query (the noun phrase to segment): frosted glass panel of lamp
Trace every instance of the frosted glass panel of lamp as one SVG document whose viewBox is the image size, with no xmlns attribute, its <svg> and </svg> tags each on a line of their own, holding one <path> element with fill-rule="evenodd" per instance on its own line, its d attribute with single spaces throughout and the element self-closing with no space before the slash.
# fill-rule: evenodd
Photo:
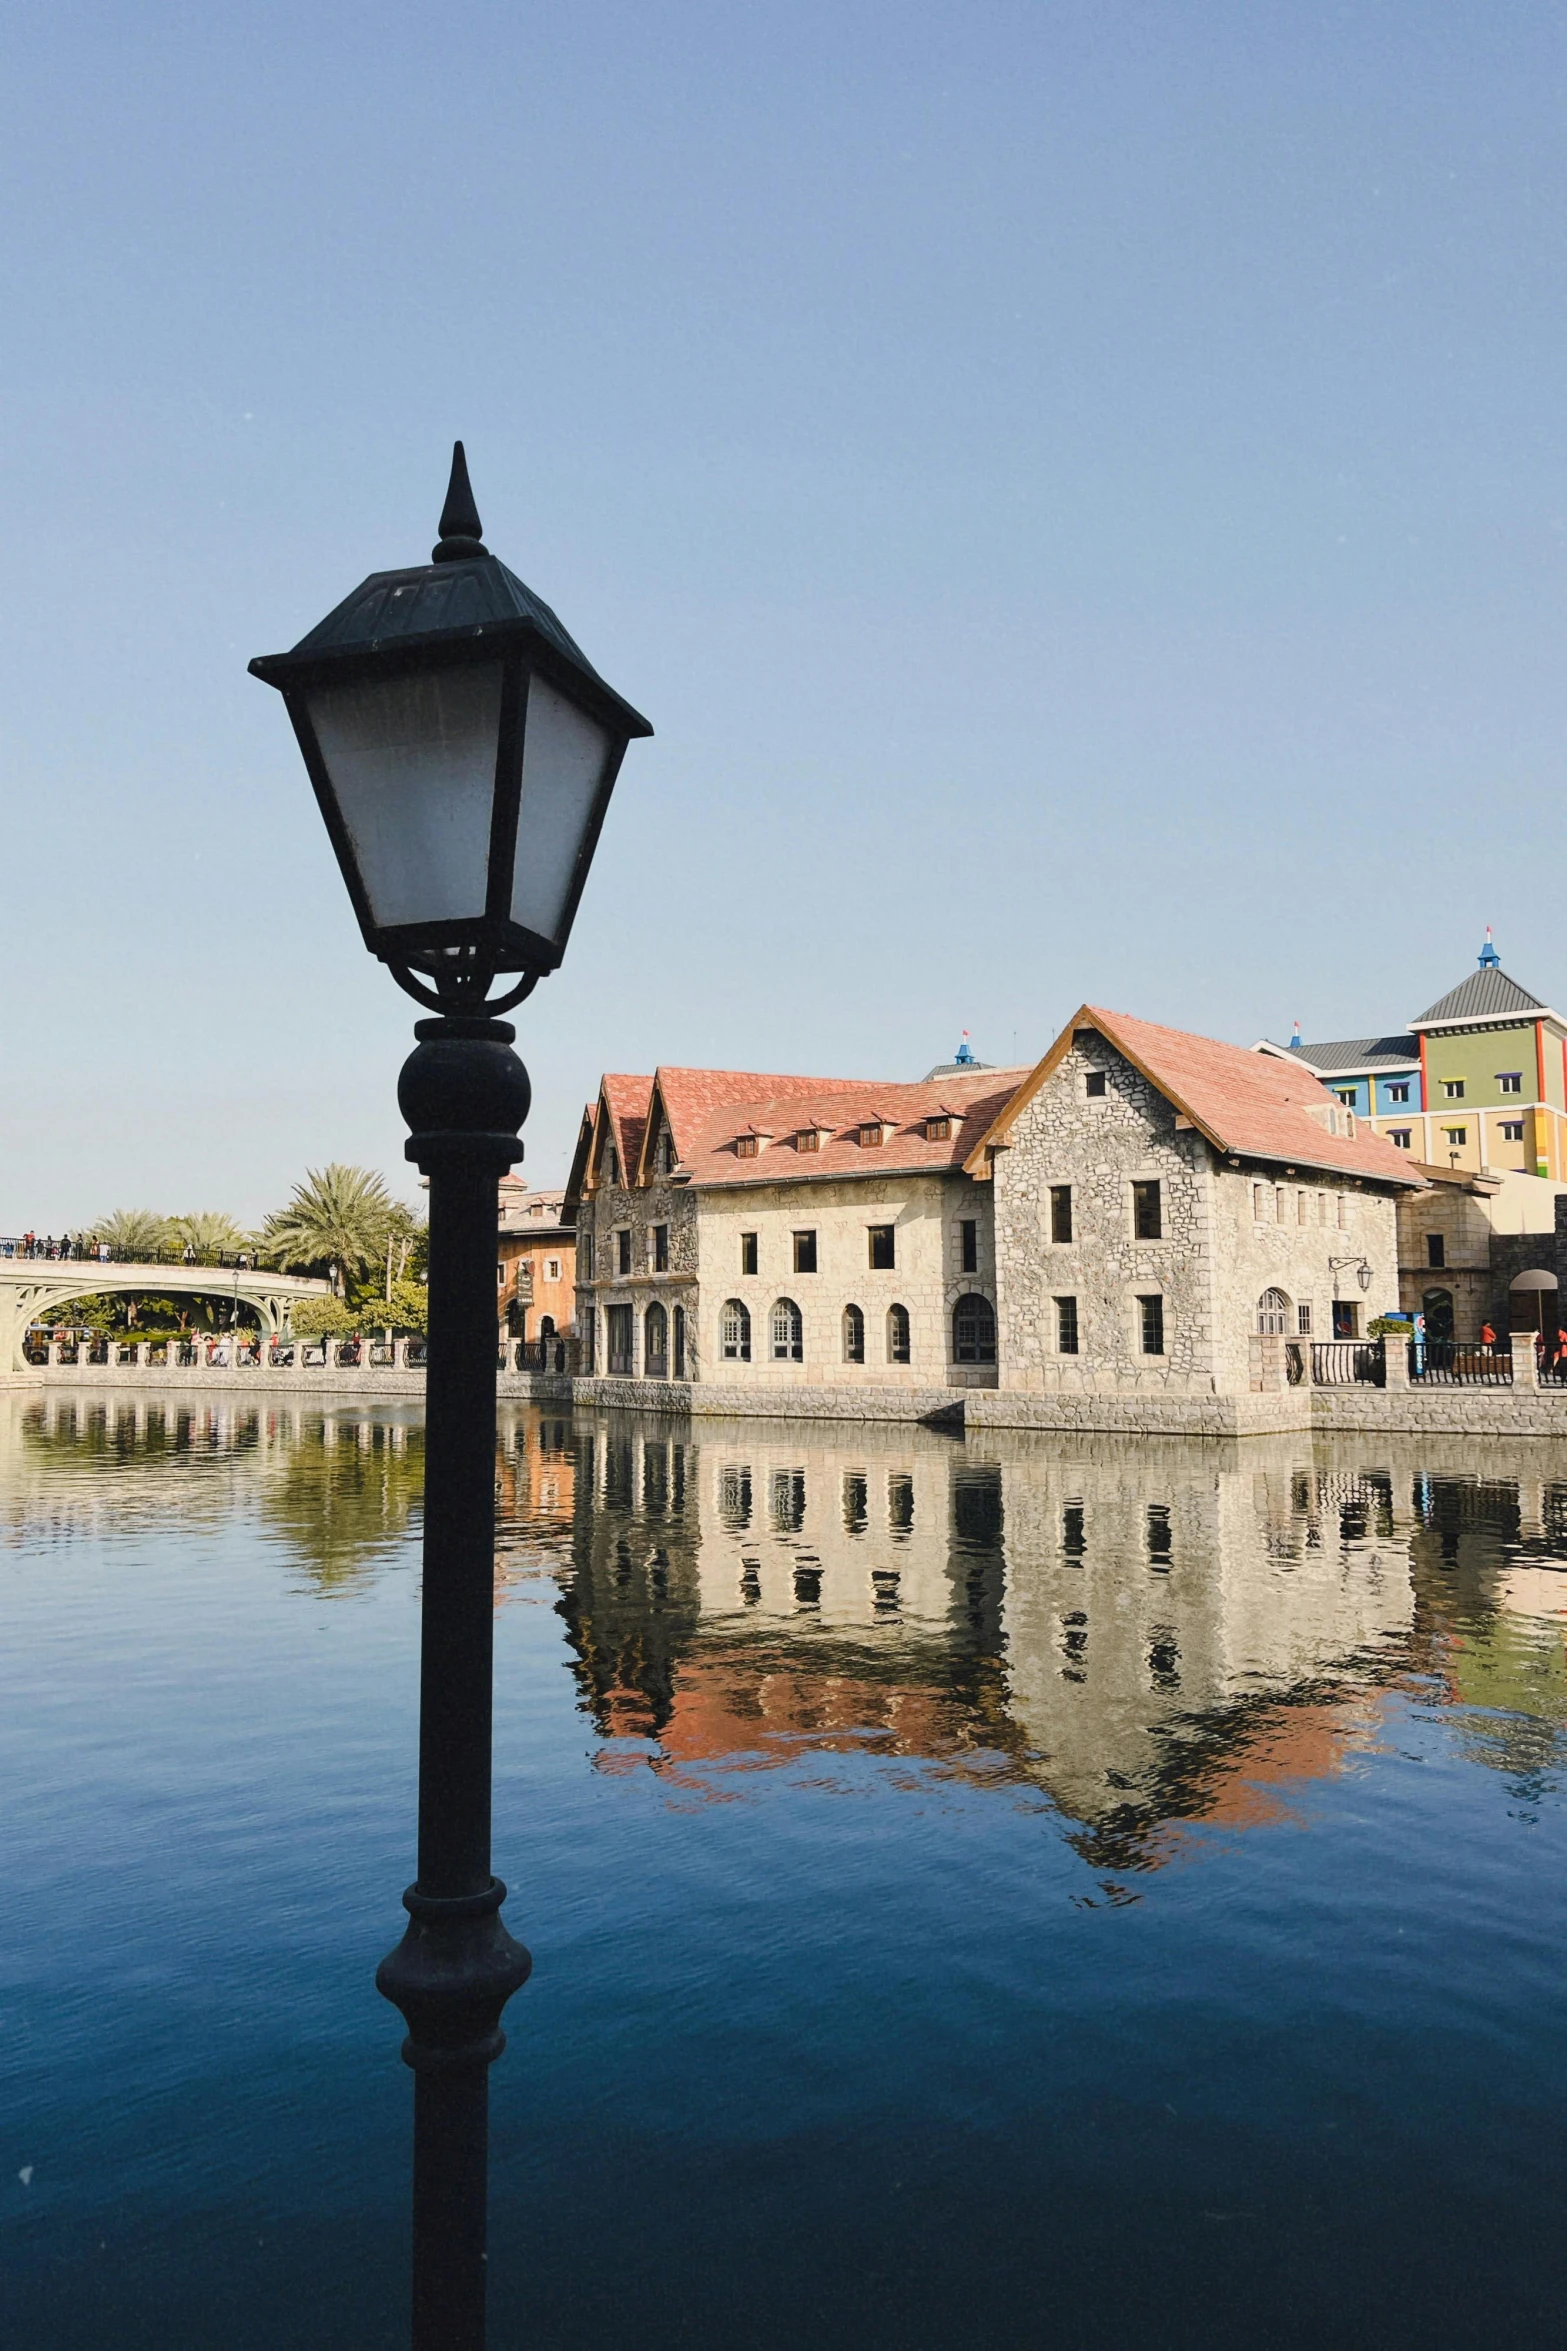
<svg viewBox="0 0 1567 2351">
<path fill-rule="evenodd" d="M 578 859 L 588 831 L 609 748 L 607 732 L 537 674 L 529 685 L 511 913 L 514 922 L 558 944 Z"/>
<path fill-rule="evenodd" d="M 478 918 L 485 912 L 502 679 L 499 662 L 342 684 L 310 694 L 310 717 L 376 927 Z"/>
</svg>

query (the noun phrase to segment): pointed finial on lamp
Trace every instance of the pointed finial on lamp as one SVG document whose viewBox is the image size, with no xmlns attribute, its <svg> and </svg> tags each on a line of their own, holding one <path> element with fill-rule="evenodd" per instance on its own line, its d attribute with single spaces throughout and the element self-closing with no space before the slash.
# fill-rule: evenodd
<svg viewBox="0 0 1567 2351">
<path fill-rule="evenodd" d="M 1480 968 L 1499 968 L 1500 956 L 1494 946 L 1492 928 L 1488 925 L 1485 932 L 1485 943 L 1478 960 Z"/>
<path fill-rule="evenodd" d="M 466 560 L 488 555 L 481 537 L 482 527 L 469 480 L 463 443 L 459 440 L 454 443 L 450 481 L 439 525 L 440 541 L 432 551 L 432 561 L 438 563 Z"/>
</svg>

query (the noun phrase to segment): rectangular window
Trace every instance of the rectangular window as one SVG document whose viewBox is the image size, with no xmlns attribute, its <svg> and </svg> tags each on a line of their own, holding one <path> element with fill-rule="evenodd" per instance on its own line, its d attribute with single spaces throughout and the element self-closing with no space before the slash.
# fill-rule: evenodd
<svg viewBox="0 0 1567 2351">
<path fill-rule="evenodd" d="M 1389 1139 L 1394 1147 L 1406 1151 L 1411 1148 L 1411 1130 L 1407 1128 L 1396 1128 L 1389 1130 Z"/>
<path fill-rule="evenodd" d="M 1133 1185 L 1133 1209 L 1134 1237 L 1140 1240 L 1158 1240 L 1162 1238 L 1162 1218 L 1161 1185 L 1157 1179 L 1136 1181 Z"/>
<path fill-rule="evenodd" d="M 1439 1233 L 1429 1233 L 1427 1237 L 1427 1262 L 1429 1267 L 1438 1268 L 1445 1266 L 1445 1237 Z"/>
<path fill-rule="evenodd" d="M 1072 1188 L 1068 1185 L 1050 1186 L 1050 1212 L 1051 1240 L 1055 1243 L 1070 1243 L 1073 1238 Z"/>
<path fill-rule="evenodd" d="M 737 1137 L 735 1144 L 736 1157 L 750 1158 L 759 1154 L 759 1138 L 753 1134 L 747 1134 Z"/>
<path fill-rule="evenodd" d="M 1102 1098 L 1107 1094 L 1107 1074 L 1102 1070 L 1092 1070 L 1085 1074 L 1085 1094 L 1090 1098 Z"/>
<path fill-rule="evenodd" d="M 667 1272 L 669 1263 L 669 1229 L 666 1223 L 652 1227 L 652 1269 L 656 1272 Z"/>
<path fill-rule="evenodd" d="M 629 1228 L 620 1228 L 617 1233 L 617 1269 L 620 1276 L 629 1276 L 631 1269 L 631 1255 L 632 1237 Z"/>
<path fill-rule="evenodd" d="M 1467 1129 L 1463 1126 L 1450 1126 L 1443 1129 L 1449 1145 L 1463 1147 L 1467 1140 Z"/>
<path fill-rule="evenodd" d="M 1407 1082 L 1389 1082 L 1386 1088 L 1386 1094 L 1389 1102 L 1397 1104 L 1407 1104 L 1410 1097 L 1410 1090 Z"/>
<path fill-rule="evenodd" d="M 1443 1082 L 1444 1097 L 1449 1100 L 1460 1100 L 1465 1098 L 1465 1080 L 1448 1080 Z"/>
<path fill-rule="evenodd" d="M 631 1305 L 611 1306 L 607 1311 L 607 1332 L 608 1372 L 613 1376 L 629 1376 L 633 1370 L 634 1314 Z"/>
<path fill-rule="evenodd" d="M 561 1262 L 556 1259 L 550 1259 L 545 1262 L 545 1278 L 547 1282 L 558 1283 L 561 1278 Z"/>
<path fill-rule="evenodd" d="M 1284 1186 L 1276 1187 L 1275 1202 L 1275 1221 L 1281 1225 L 1287 1221 L 1287 1206 L 1288 1196 Z"/>
<path fill-rule="evenodd" d="M 743 1232 L 740 1236 L 740 1270 L 743 1275 L 757 1275 L 759 1253 L 757 1232 Z"/>
<path fill-rule="evenodd" d="M 1359 1338 L 1359 1304 L 1353 1301 L 1335 1301 L 1332 1308 L 1333 1338 L 1342 1340 Z"/>
<path fill-rule="evenodd" d="M 1507 1120 L 1501 1122 L 1500 1132 L 1503 1140 L 1507 1142 L 1521 1144 L 1524 1138 L 1524 1129 L 1522 1120 Z"/>
<path fill-rule="evenodd" d="M 1296 1196 L 1296 1224 L 1303 1226 L 1308 1223 L 1310 1210 L 1309 1201 L 1309 1195 L 1304 1191 L 1299 1191 Z"/>
<path fill-rule="evenodd" d="M 939 1115 L 928 1118 L 925 1123 L 926 1140 L 933 1142 L 949 1140 L 951 1136 L 951 1118 L 945 1115 Z"/>
<path fill-rule="evenodd" d="M 1075 1295 L 1055 1298 L 1058 1352 L 1064 1355 L 1076 1355 L 1079 1351 L 1078 1303 Z"/>
<path fill-rule="evenodd" d="M 1325 1193 L 1319 1193 L 1317 1197 L 1317 1222 L 1319 1226 L 1326 1225 L 1329 1220 L 1329 1196 Z"/>
<path fill-rule="evenodd" d="M 1162 1356 L 1165 1352 L 1164 1329 L 1164 1302 L 1161 1295 L 1140 1295 L 1137 1301 L 1140 1312 L 1141 1349 L 1147 1356 Z"/>
<path fill-rule="evenodd" d="M 503 1262 L 497 1262 L 497 1277 L 498 1287 L 504 1288 L 507 1280 L 507 1265 Z"/>
<path fill-rule="evenodd" d="M 793 1234 L 793 1264 L 796 1273 L 813 1274 L 817 1271 L 817 1235 L 815 1230 L 797 1231 Z"/>
<path fill-rule="evenodd" d="M 818 1152 L 820 1147 L 820 1133 L 815 1127 L 800 1130 L 796 1137 L 796 1147 L 800 1152 Z"/>
<path fill-rule="evenodd" d="M 895 1228 L 891 1225 L 879 1225 L 868 1228 L 869 1254 L 869 1264 L 872 1269 L 889 1270 L 895 1266 Z"/>
<path fill-rule="evenodd" d="M 961 1270 L 965 1272 L 977 1271 L 978 1264 L 977 1220 L 960 1220 L 959 1229 Z"/>
<path fill-rule="evenodd" d="M 581 1280 L 591 1282 L 594 1276 L 595 1237 L 590 1229 L 581 1235 L 578 1246 L 578 1256 Z"/>
<path fill-rule="evenodd" d="M 1302 1302 L 1297 1307 L 1297 1325 L 1298 1335 L 1302 1337 L 1310 1337 L 1312 1328 L 1312 1311 L 1310 1303 Z"/>
<path fill-rule="evenodd" d="M 1351 1086 L 1347 1088 L 1335 1088 L 1337 1098 L 1341 1104 L 1352 1109 L 1356 1107 L 1357 1099 L 1357 1089 Z"/>
<path fill-rule="evenodd" d="M 1346 1195 L 1336 1195 L 1336 1219 L 1339 1229 L 1347 1229 L 1349 1220 L 1348 1215 L 1348 1204 Z"/>
<path fill-rule="evenodd" d="M 1266 1212 L 1266 1189 L 1261 1183 L 1254 1183 L 1252 1189 L 1253 1216 L 1256 1221 L 1264 1221 Z"/>
<path fill-rule="evenodd" d="M 1522 1090 L 1521 1073 L 1498 1073 L 1497 1080 L 1499 1092 L 1504 1095 L 1520 1095 Z"/>
</svg>

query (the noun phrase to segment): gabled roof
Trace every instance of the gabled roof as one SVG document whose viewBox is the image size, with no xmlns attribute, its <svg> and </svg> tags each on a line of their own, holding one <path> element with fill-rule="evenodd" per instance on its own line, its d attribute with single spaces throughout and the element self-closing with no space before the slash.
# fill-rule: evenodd
<svg viewBox="0 0 1567 2351">
<path fill-rule="evenodd" d="M 630 1184 L 639 1163 L 653 1081 L 652 1076 L 606 1073 L 601 1080 L 599 1106 L 605 1132 L 617 1145 L 623 1182 Z"/>
<path fill-rule="evenodd" d="M 1398 1035 L 1292 1046 L 1280 1045 L 1269 1039 L 1260 1040 L 1254 1050 L 1306 1065 L 1319 1073 L 1342 1076 L 1355 1073 L 1419 1068 L 1419 1042 L 1412 1032 Z"/>
<path fill-rule="evenodd" d="M 564 1222 L 573 1222 L 579 1209 L 594 1138 L 598 1109 L 597 1101 L 585 1105 L 563 1199 L 562 1216 Z"/>
<path fill-rule="evenodd" d="M 1094 1029 L 1135 1068 L 1221 1153 L 1294 1166 L 1309 1166 L 1418 1189 L 1425 1181 L 1394 1147 L 1362 1125 L 1353 1137 L 1333 1134 L 1319 1119 L 1339 1110 L 1325 1086 L 1292 1054 L 1285 1060 L 1086 1005 L 1079 1010 L 1026 1081 L 1013 1092 L 964 1162 L 971 1174 L 984 1173 L 986 1150 L 1002 1145 L 1021 1111 L 1046 1083 L 1069 1052 L 1076 1030 Z"/>
<path fill-rule="evenodd" d="M 1495 966 L 1477 969 L 1411 1023 L 1415 1029 L 1452 1022 L 1481 1021 L 1515 1015 L 1532 1016 L 1549 1013 L 1549 1008 Z"/>
<path fill-rule="evenodd" d="M 961 1077 L 945 1071 L 938 1083 L 815 1081 L 785 1095 L 725 1102 L 710 1112 L 681 1158 L 693 1184 L 706 1188 L 957 1171 L 1026 1072 L 986 1069 Z M 736 1135 L 752 1129 L 774 1136 L 754 1157 L 739 1158 L 733 1147 Z M 812 1125 L 820 1131 L 819 1148 L 804 1153 L 795 1148 L 794 1135 Z M 932 1118 L 950 1118 L 953 1132 L 944 1140 L 929 1140 L 925 1123 Z M 887 1130 L 884 1143 L 868 1147 L 858 1140 L 863 1127 L 879 1123 Z"/>
</svg>

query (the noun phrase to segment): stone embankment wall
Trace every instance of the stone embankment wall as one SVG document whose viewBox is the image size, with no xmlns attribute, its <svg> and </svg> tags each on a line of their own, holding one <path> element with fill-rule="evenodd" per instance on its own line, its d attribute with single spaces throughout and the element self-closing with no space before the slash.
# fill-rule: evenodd
<svg viewBox="0 0 1567 2351">
<path fill-rule="evenodd" d="M 802 1387 L 772 1390 L 730 1385 L 511 1372 L 497 1376 L 498 1399 L 686 1417 L 944 1425 L 1147 1439 L 1231 1438 L 1300 1432 L 1567 1438 L 1567 1387 L 1302 1388 L 1230 1397 L 1135 1392 L 1114 1394 Z M 350 1367 L 264 1370 L 65 1365 L 0 1375 L 0 1388 L 15 1391 L 131 1392 L 340 1402 L 357 1406 L 379 1402 L 423 1402 L 422 1372 Z"/>
</svg>

